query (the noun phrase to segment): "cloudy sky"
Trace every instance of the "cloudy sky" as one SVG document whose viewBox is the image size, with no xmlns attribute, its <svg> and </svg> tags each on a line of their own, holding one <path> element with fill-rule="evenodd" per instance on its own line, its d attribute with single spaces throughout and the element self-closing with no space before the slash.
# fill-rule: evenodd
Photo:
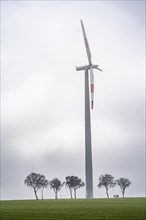
<svg viewBox="0 0 146 220">
<path fill-rule="evenodd" d="M 24 185 L 24 179 L 32 172 L 44 174 L 48 180 L 56 177 L 63 181 L 66 175 L 76 175 L 85 180 L 84 158 L 85 154 L 84 113 L 84 72 L 76 70 L 76 66 L 87 65 L 87 58 L 81 28 L 80 19 L 83 20 L 91 51 L 93 63 L 98 65 L 104 72 L 94 71 L 95 81 L 95 106 L 91 113 L 92 129 L 93 170 L 94 178 L 94 197 L 106 197 L 105 190 L 97 188 L 99 175 L 107 173 L 112 174 L 116 179 L 123 177 L 127 178 L 133 183 L 126 192 L 125 196 L 145 196 L 144 168 L 145 158 L 145 127 L 144 123 L 145 81 L 145 1 L 6 1 L 2 0 L 1 5 L 1 87 L 2 97 L 1 118 L 2 135 L 1 146 L 1 199 L 34 199 L 34 193 Z M 64 187 L 59 194 L 59 198 L 69 197 L 69 190 Z M 116 187 L 108 192 L 112 198 L 114 193 L 121 195 L 120 188 Z M 54 193 L 46 189 L 45 198 L 54 198 Z M 78 191 L 77 197 L 85 197 L 85 188 Z"/>
</svg>

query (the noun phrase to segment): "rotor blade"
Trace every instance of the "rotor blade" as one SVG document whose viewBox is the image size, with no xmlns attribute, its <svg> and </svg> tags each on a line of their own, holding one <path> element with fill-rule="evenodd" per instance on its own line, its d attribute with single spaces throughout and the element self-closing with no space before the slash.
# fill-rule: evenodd
<svg viewBox="0 0 146 220">
<path fill-rule="evenodd" d="M 99 71 L 103 71 L 101 69 L 97 67 L 96 69 L 101 70 Z"/>
<path fill-rule="evenodd" d="M 94 69 L 90 68 L 90 83 L 91 97 L 91 107 L 93 110 L 94 100 L 94 79 L 93 70 Z"/>
<path fill-rule="evenodd" d="M 81 19 L 81 23 L 83 34 L 84 40 L 87 53 L 88 61 L 89 61 L 89 65 L 91 65 L 92 64 L 91 59 L 91 54 L 88 42 L 85 31 L 84 26 L 82 21 Z"/>
</svg>

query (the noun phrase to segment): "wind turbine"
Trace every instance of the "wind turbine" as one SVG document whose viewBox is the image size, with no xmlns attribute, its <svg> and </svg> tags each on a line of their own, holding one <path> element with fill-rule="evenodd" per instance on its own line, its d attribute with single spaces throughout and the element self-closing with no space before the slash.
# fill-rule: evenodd
<svg viewBox="0 0 146 220">
<path fill-rule="evenodd" d="M 94 80 L 93 69 L 97 69 L 101 71 L 103 71 L 97 67 L 99 66 L 97 65 L 93 65 L 91 59 L 91 54 L 88 42 L 85 31 L 84 26 L 82 20 L 81 21 L 81 25 L 84 39 L 85 45 L 86 50 L 89 64 L 84 66 L 78 67 L 76 67 L 76 70 L 79 71 L 84 70 L 85 72 L 85 169 L 86 187 L 86 198 L 93 198 L 93 181 L 92 162 L 92 152 L 91 135 L 91 131 L 90 112 L 90 105 L 89 86 L 89 81 L 88 70 L 90 70 L 90 85 L 91 103 L 91 107 L 93 110 L 94 102 Z"/>
</svg>

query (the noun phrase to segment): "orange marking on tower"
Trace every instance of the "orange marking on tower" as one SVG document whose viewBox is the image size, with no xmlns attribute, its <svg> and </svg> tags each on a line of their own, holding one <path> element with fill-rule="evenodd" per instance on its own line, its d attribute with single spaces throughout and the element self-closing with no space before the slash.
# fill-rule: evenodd
<svg viewBox="0 0 146 220">
<path fill-rule="evenodd" d="M 90 84 L 91 88 L 91 93 L 95 92 L 94 91 L 94 84 Z"/>
</svg>

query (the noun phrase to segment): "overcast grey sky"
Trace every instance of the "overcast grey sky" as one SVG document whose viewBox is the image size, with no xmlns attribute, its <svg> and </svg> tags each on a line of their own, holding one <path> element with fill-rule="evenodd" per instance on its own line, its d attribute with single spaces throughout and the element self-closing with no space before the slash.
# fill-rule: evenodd
<svg viewBox="0 0 146 220">
<path fill-rule="evenodd" d="M 97 188 L 98 179 L 101 174 L 110 173 L 117 179 L 121 177 L 128 178 L 132 183 L 124 196 L 145 196 L 145 170 L 144 166 L 145 160 L 145 126 L 144 122 L 145 112 L 144 106 L 145 96 L 145 1 L 1 1 L 1 71 L 2 111 L 1 171 L 1 199 L 34 199 L 33 191 L 24 186 L 24 179 L 32 172 L 37 172 L 45 175 L 48 180 L 57 177 L 63 181 L 66 175 L 76 175 L 85 180 L 84 165 L 84 72 L 77 72 L 75 67 L 87 64 L 87 58 L 79 19 L 83 20 L 91 51 L 93 63 L 98 64 L 104 72 L 94 71 L 95 81 L 95 102 L 94 109 L 91 113 L 92 125 L 92 141 L 94 184 L 94 197 L 106 197 L 105 190 Z M 59 194 L 59 198 L 69 197 L 69 191 L 64 188 Z M 112 198 L 114 193 L 121 195 L 120 188 L 116 187 L 108 192 Z M 45 190 L 45 198 L 54 198 L 54 193 L 49 190 Z M 85 197 L 85 188 L 78 191 L 77 197 Z"/>
</svg>

